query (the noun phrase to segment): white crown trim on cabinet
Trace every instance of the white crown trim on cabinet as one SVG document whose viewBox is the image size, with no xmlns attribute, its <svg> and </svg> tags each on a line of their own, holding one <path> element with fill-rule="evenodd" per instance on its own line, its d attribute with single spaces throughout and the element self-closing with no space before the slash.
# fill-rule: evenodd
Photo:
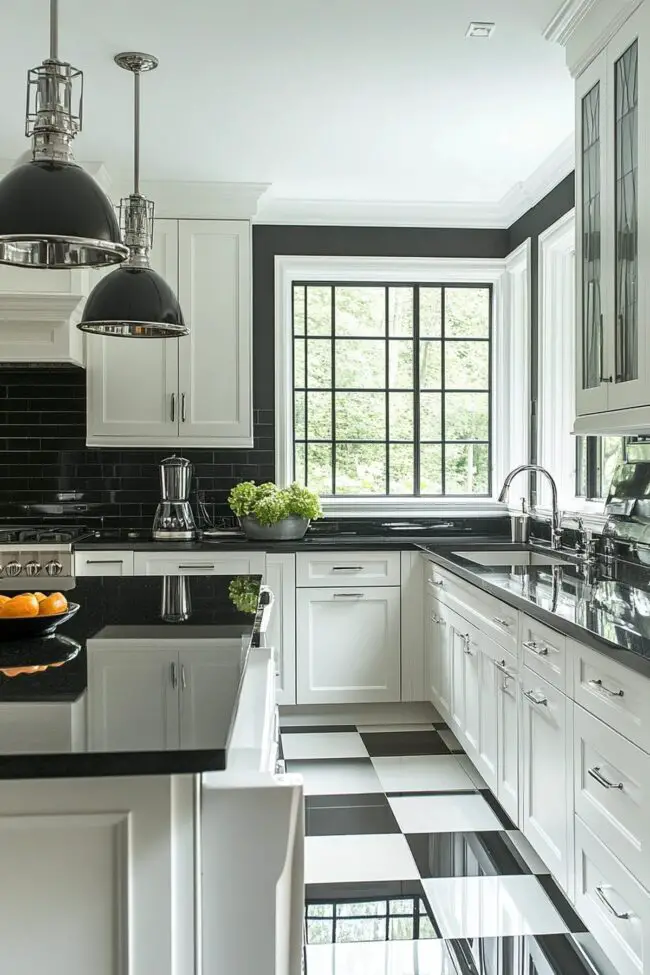
<svg viewBox="0 0 650 975">
<path fill-rule="evenodd" d="M 599 0 L 564 0 L 551 19 L 544 31 L 544 37 L 551 42 L 557 42 L 564 45 L 587 13 Z"/>
</svg>

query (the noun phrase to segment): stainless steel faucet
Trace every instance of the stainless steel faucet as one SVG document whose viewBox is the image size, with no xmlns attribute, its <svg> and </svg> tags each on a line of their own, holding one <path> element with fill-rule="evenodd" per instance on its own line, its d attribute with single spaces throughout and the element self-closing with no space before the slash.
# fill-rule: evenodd
<svg viewBox="0 0 650 975">
<path fill-rule="evenodd" d="M 559 549 L 561 545 L 562 532 L 561 527 L 561 516 L 558 509 L 557 490 L 556 484 L 553 477 L 547 469 L 541 466 L 532 464 L 527 464 L 518 466 L 508 473 L 498 498 L 498 502 L 505 502 L 507 498 L 510 485 L 514 478 L 519 474 L 526 471 L 534 471 L 545 475 L 549 482 L 551 489 L 552 499 L 551 544 L 552 549 Z"/>
</svg>

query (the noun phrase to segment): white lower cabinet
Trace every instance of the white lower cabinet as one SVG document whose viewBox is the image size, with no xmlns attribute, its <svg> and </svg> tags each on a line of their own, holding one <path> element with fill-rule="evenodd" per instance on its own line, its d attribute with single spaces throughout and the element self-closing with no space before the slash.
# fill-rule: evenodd
<svg viewBox="0 0 650 975">
<path fill-rule="evenodd" d="M 619 975 L 646 975 L 650 969 L 650 893 L 642 886 L 588 827 L 576 816 L 575 821 L 575 869 L 576 883 L 575 906 L 584 922 L 596 938 Z"/>
<path fill-rule="evenodd" d="M 519 801 L 520 797 L 519 753 L 520 747 L 519 722 L 519 685 L 516 657 L 499 647 L 500 653 L 496 662 L 498 666 L 497 713 L 498 731 L 497 782 L 496 794 L 503 807 L 516 825 L 520 823 Z"/>
<path fill-rule="evenodd" d="M 380 702 L 396 702 L 400 700 L 400 587 L 376 587 L 347 589 L 313 588 L 298 589 L 296 606 L 297 678 L 297 704 L 309 704 Z"/>
<path fill-rule="evenodd" d="M 265 582 L 275 596 L 266 638 L 267 645 L 274 648 L 276 661 L 276 702 L 280 705 L 292 705 L 296 703 L 296 674 L 295 669 L 296 647 L 296 593 L 295 584 L 296 558 L 293 553 L 273 553 L 269 552 L 266 557 L 266 569 Z"/>
<path fill-rule="evenodd" d="M 75 551 L 74 556 L 74 571 L 76 576 L 132 576 L 134 572 L 134 551 L 129 551 L 99 550 Z"/>
<path fill-rule="evenodd" d="M 166 576 L 171 575 L 239 575 L 256 574 L 263 575 L 265 570 L 265 552 L 241 552 L 237 551 L 217 553 L 192 551 L 184 552 L 173 552 L 168 550 L 155 552 L 136 552 L 134 559 L 134 575 Z"/>
<path fill-rule="evenodd" d="M 525 666 L 521 675 L 521 702 L 522 732 L 521 767 L 523 791 L 522 830 L 561 886 L 569 893 L 572 874 L 571 826 L 573 817 L 572 762 L 572 702 L 556 688 Z"/>
<path fill-rule="evenodd" d="M 445 615 L 446 607 L 438 601 L 437 596 L 428 585 L 425 601 L 424 629 L 425 637 L 425 668 L 427 687 L 427 698 L 442 714 L 447 715 L 451 707 L 453 632 Z"/>
<path fill-rule="evenodd" d="M 476 764 L 487 785 L 496 793 L 498 782 L 499 732 L 499 687 L 502 679 L 496 664 L 501 649 L 489 639 L 479 633 L 478 674 L 479 681 L 478 718 L 478 740 Z"/>
</svg>

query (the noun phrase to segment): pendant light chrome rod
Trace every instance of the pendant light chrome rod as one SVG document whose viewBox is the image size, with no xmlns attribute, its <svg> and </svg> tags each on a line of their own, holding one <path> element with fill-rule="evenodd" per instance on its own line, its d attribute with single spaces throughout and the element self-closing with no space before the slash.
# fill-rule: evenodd
<svg viewBox="0 0 650 975">
<path fill-rule="evenodd" d="M 53 61 L 58 61 L 59 44 L 58 29 L 58 0 L 50 0 L 50 59 Z"/>
<path fill-rule="evenodd" d="M 134 195 L 139 195 L 140 191 L 139 185 L 140 183 L 140 69 L 134 70 L 134 189 L 133 191 Z"/>
</svg>

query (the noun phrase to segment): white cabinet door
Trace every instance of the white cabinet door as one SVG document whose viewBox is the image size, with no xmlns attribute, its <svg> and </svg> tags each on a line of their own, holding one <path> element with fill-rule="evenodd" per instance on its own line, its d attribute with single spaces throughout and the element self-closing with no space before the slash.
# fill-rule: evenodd
<svg viewBox="0 0 650 975">
<path fill-rule="evenodd" d="M 134 574 L 134 555 L 132 551 L 95 550 L 91 551 L 74 552 L 74 568 L 76 576 L 121 576 Z"/>
<path fill-rule="evenodd" d="M 241 678 L 240 664 L 242 651 L 241 640 L 231 640 L 216 649 L 214 641 L 206 641 L 206 646 L 185 647 L 180 642 L 178 681 L 180 700 L 180 743 L 183 748 L 202 749 L 214 747 L 216 742 L 226 742 L 231 720 L 231 710 L 227 705 L 235 698 Z"/>
<path fill-rule="evenodd" d="M 497 772 L 498 777 L 496 793 L 503 807 L 517 826 L 520 821 L 519 802 L 520 798 L 519 779 L 519 724 L 518 717 L 519 687 L 516 657 L 504 651 L 498 660 L 499 669 L 497 706 L 498 710 L 498 749 Z"/>
<path fill-rule="evenodd" d="M 263 552 L 230 552 L 217 555 L 210 552 L 136 552 L 134 562 L 134 575 L 168 576 L 173 575 L 232 575 L 265 574 L 265 556 Z"/>
<path fill-rule="evenodd" d="M 475 762 L 481 774 L 494 793 L 497 789 L 498 769 L 498 720 L 499 688 L 502 675 L 497 667 L 499 653 L 502 659 L 505 652 L 479 632 L 478 637 L 479 646 L 477 663 L 478 673 L 478 731 L 477 750 Z"/>
<path fill-rule="evenodd" d="M 179 343 L 180 445 L 252 446 L 252 339 L 251 335 L 250 226 L 247 221 L 181 220 L 179 224 L 179 297 L 191 334 Z"/>
<path fill-rule="evenodd" d="M 464 714 L 463 740 L 467 753 L 475 764 L 479 766 L 480 736 L 480 656 L 479 633 L 472 627 L 468 627 L 463 636 L 462 657 L 464 700 L 463 710 Z"/>
<path fill-rule="evenodd" d="M 128 646 L 92 647 L 89 640 L 88 652 L 88 714 L 89 746 L 91 750 L 113 751 L 134 750 L 140 751 L 174 749 L 179 747 L 178 702 L 178 688 L 179 670 L 177 649 L 139 648 L 130 641 Z"/>
<path fill-rule="evenodd" d="M 296 703 L 295 665 L 296 659 L 296 647 L 295 636 L 296 620 L 295 555 L 291 553 L 269 553 L 266 557 L 266 568 L 265 581 L 273 593 L 275 598 L 266 637 L 267 645 L 274 650 L 277 670 L 276 687 L 276 700 L 279 705 L 292 705 Z"/>
<path fill-rule="evenodd" d="M 573 816 L 572 733 L 572 703 L 558 690 L 525 666 L 521 676 L 522 697 L 522 710 L 523 832 L 563 888 L 567 891 L 572 875 L 572 848 L 570 841 Z"/>
<path fill-rule="evenodd" d="M 400 589 L 396 587 L 361 587 L 356 589 L 297 589 L 297 704 L 332 703 L 395 702 L 400 700 Z"/>
<path fill-rule="evenodd" d="M 94 444 L 137 446 L 174 444 L 178 436 L 179 411 L 178 392 L 178 344 L 188 339 L 148 340 L 133 340 L 87 335 L 87 443 Z M 165 279 L 173 289 L 177 290 L 178 272 L 178 226 L 176 220 L 155 220 L 152 265 Z"/>
<path fill-rule="evenodd" d="M 425 590 L 423 626 L 425 641 L 425 666 L 427 697 L 445 718 L 450 718 L 451 698 L 452 651 L 453 633 L 445 616 L 447 608 L 438 601 L 437 593 L 433 591 L 431 585 L 427 583 Z"/>
</svg>

